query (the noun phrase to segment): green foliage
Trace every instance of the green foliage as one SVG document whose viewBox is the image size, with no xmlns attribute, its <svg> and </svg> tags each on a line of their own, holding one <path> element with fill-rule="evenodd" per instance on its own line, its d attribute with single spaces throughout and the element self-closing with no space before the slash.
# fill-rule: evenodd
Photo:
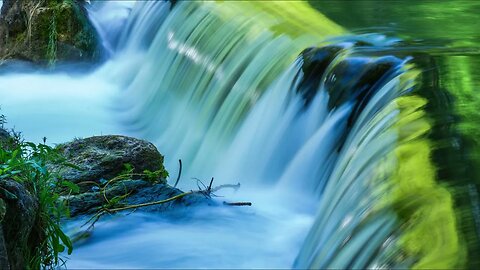
<svg viewBox="0 0 480 270">
<path fill-rule="evenodd" d="M 3 130 L 5 123 L 6 125 L 7 121 L 5 115 L 1 114 L 0 117 L 0 126 Z"/>
<path fill-rule="evenodd" d="M 112 198 L 108 198 L 107 194 L 108 192 L 108 187 L 116 182 L 137 178 L 140 178 L 151 183 L 151 184 L 166 183 L 166 179 L 169 175 L 162 163 L 159 170 L 154 171 L 144 170 L 143 173 L 134 173 L 135 169 L 132 164 L 126 163 L 124 165 L 124 169 L 119 175 L 99 186 L 100 190 L 103 195 L 105 202 L 100 209 L 105 210 L 122 207 L 126 205 L 122 203 L 130 194 L 126 189 L 124 194 L 115 196 Z"/>
<path fill-rule="evenodd" d="M 53 66 L 55 64 L 57 57 L 57 41 L 58 37 L 57 33 L 56 12 L 56 10 L 54 10 L 53 15 L 51 18 L 48 41 L 47 49 L 47 53 L 46 58 L 47 56 L 48 64 L 49 66 Z"/>
<path fill-rule="evenodd" d="M 113 179 L 114 181 L 123 180 L 134 178 L 140 178 L 153 184 L 161 182 L 164 182 L 166 178 L 168 178 L 169 174 L 168 172 L 163 165 L 164 164 L 160 164 L 160 169 L 159 169 L 155 171 L 145 170 L 141 173 L 134 173 L 135 169 L 133 165 L 127 163 L 125 164 L 124 165 L 124 169 L 118 176 Z M 108 181 L 111 182 L 113 181 Z"/>
<path fill-rule="evenodd" d="M 69 255 L 72 251 L 72 243 L 62 230 L 60 224 L 60 218 L 68 214 L 68 207 L 58 199 L 61 195 L 75 193 L 79 191 L 79 187 L 73 183 L 63 180 L 54 172 L 48 169 L 47 164 L 58 164 L 68 166 L 63 157 L 51 147 L 44 144 L 36 144 L 29 142 L 18 141 L 9 147 L 4 147 L 0 148 L 0 181 L 4 181 L 4 179 L 12 179 L 20 183 L 33 195 L 38 199 L 39 209 L 34 228 L 39 234 L 37 241 L 38 246 L 32 251 L 28 249 L 24 251 L 26 259 L 29 261 L 29 268 L 34 269 L 52 269 L 59 265 L 62 261 L 59 255 L 67 249 Z"/>
</svg>

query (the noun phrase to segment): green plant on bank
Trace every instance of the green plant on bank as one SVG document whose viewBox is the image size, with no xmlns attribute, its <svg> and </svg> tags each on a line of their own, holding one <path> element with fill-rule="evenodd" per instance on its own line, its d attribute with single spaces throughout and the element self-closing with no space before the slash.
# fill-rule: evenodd
<svg viewBox="0 0 480 270">
<path fill-rule="evenodd" d="M 36 222 L 33 229 L 36 233 L 36 248 L 24 250 L 24 255 L 30 269 L 54 269 L 63 262 L 59 255 L 67 249 L 69 255 L 72 251 L 72 243 L 68 236 L 62 231 L 60 224 L 60 220 L 62 216 L 69 215 L 67 206 L 58 199 L 61 195 L 68 194 L 78 191 L 78 187 L 73 183 L 63 180 L 55 173 L 47 169 L 47 163 L 54 164 L 61 164 L 67 166 L 72 166 L 65 162 L 65 160 L 56 150 L 45 144 L 36 144 L 29 142 L 24 142 L 19 139 L 18 133 L 8 144 L 0 146 L 0 181 L 11 179 L 20 183 L 34 196 L 38 199 L 38 203 L 39 207 L 36 218 Z"/>
<path fill-rule="evenodd" d="M 48 60 L 48 65 L 52 67 L 55 63 L 57 58 L 57 41 L 58 37 L 57 32 L 56 14 L 56 10 L 53 11 L 53 15 L 51 18 L 49 30 L 49 35 L 48 39 L 47 52 L 46 56 Z"/>
</svg>

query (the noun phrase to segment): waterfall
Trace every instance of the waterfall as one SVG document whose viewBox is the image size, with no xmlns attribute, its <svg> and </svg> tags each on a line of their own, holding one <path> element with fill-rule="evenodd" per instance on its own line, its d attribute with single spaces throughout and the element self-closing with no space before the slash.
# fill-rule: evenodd
<svg viewBox="0 0 480 270">
<path fill-rule="evenodd" d="M 275 33 L 276 28 L 284 24 L 263 9 L 266 4 L 240 3 L 220 3 L 178 2 L 175 7 L 155 34 L 145 53 L 145 61 L 123 94 L 121 113 L 128 126 L 141 135 L 161 145 L 172 167 L 176 165 L 177 160 L 181 158 L 190 170 L 200 178 L 211 174 L 218 159 L 223 157 L 230 140 L 247 113 L 276 78 L 285 71 L 302 49 L 320 42 L 325 35 L 340 31 L 340 28 L 327 21 L 322 27 L 326 31 L 320 35 L 309 29 L 289 35 L 282 33 Z M 135 41 L 144 28 L 144 23 L 137 23 L 137 18 L 133 16 L 130 31 L 135 36 L 126 39 Z M 306 8 L 306 3 L 298 3 L 294 5 L 280 5 L 274 12 L 286 11 L 290 9 L 306 10 L 314 16 L 315 12 Z M 136 8 L 143 10 L 152 10 L 147 2 Z M 233 16 L 239 9 L 252 16 Z M 143 16 L 145 12 L 133 11 Z M 234 18 L 227 22 L 224 18 Z M 155 3 L 160 6 L 166 3 Z M 315 20 L 316 25 L 322 22 Z"/>
<path fill-rule="evenodd" d="M 230 213 L 209 211 L 203 224 L 207 233 L 219 231 L 218 243 L 212 242 L 212 254 L 233 253 L 228 258 L 255 256 L 253 241 L 265 242 L 258 253 L 273 257 L 271 249 L 280 249 L 281 263 L 269 266 L 300 268 L 451 268 L 463 265 L 466 251 L 457 224 L 451 190 L 437 183 L 435 165 L 431 159 L 432 143 L 427 135 L 432 129 L 424 108 L 428 102 L 416 93 L 422 74 L 409 57 L 370 53 L 376 49 L 389 47 L 397 41 L 377 35 L 352 36 L 304 2 L 192 1 L 138 1 L 134 6 L 105 3 L 90 8 L 90 16 L 100 35 L 110 58 L 97 70 L 85 77 L 71 78 L 67 85 L 95 85 L 96 100 L 108 100 L 92 113 L 103 117 L 85 115 L 84 123 L 95 122 L 97 128 L 90 131 L 107 130 L 145 138 L 155 143 L 166 158 L 166 165 L 171 173 L 176 171 L 178 159 L 183 159 L 185 177 L 208 179 L 215 175 L 216 183 L 242 182 L 247 191 L 240 196 L 259 200 L 258 212 L 235 212 L 236 222 Z M 168 249 L 172 256 L 191 256 L 210 267 L 269 267 L 256 259 L 244 264 L 205 261 L 207 256 L 191 255 L 184 246 Z M 162 219 L 162 229 L 176 236 L 186 233 Z M 179 259 L 163 262 L 165 267 L 192 267 Z M 191 226 L 184 225 L 189 239 L 197 237 L 189 232 L 203 233 L 195 223 Z M 16 96 L 7 96 L 5 86 L 0 86 L 1 99 L 15 103 Z M 130 267 L 149 267 L 148 261 L 156 262 L 153 255 Z M 227 242 L 240 250 L 235 252 L 214 248 Z M 128 237 L 125 243 L 132 243 L 132 254 L 141 255 L 135 249 L 137 243 Z M 97 267 L 111 267 L 115 264 L 82 264 Z M 181 181 L 182 188 L 191 188 L 191 181 Z M 155 239 L 165 232 L 149 233 L 149 238 Z M 0 78 L 1 84 L 20 78 Z M 156 226 L 146 222 L 148 230 L 155 230 Z M 114 17 L 102 16 L 116 9 Z M 84 112 L 70 109 L 74 116 Z M 79 254 L 92 253 L 85 247 Z M 231 234 L 239 234 L 239 239 L 232 239 Z M 105 87 L 107 94 L 98 94 Z"/>
<path fill-rule="evenodd" d="M 389 56 L 362 56 L 362 46 L 359 40 L 328 38 L 344 32 L 319 14 L 309 13 L 304 3 L 288 4 L 220 3 L 178 2 L 155 33 L 146 49 L 144 62 L 124 93 L 121 112 L 128 127 L 141 136 L 156 142 L 166 154 L 170 169 L 180 157 L 187 166 L 187 174 L 205 178 L 213 174 L 223 181 L 240 178 L 257 183 L 300 190 L 302 194 L 318 198 L 317 217 L 293 266 L 300 268 L 451 267 L 461 264 L 462 251 L 456 229 L 450 191 L 435 184 L 435 173 L 429 157 L 430 147 L 425 135 L 430 125 L 423 115 L 424 100 L 410 94 L 415 86 L 418 73 L 408 61 Z M 141 24 L 133 14 L 128 30 L 135 35 L 145 29 L 146 18 Z M 434 223 L 436 227 L 426 237 L 432 242 L 427 244 L 415 238 Z M 305 51 L 297 58 L 301 51 L 310 46 L 317 47 Z M 145 4 L 138 9 L 153 9 Z M 292 18 L 305 20 L 294 24 Z M 430 196 L 438 196 L 438 200 L 426 199 Z M 420 188 L 426 193 L 420 194 L 415 188 Z M 365 39 L 372 44 L 379 40 Z M 146 10 L 134 13 L 146 15 Z M 428 208 L 434 214 L 424 213 Z"/>
</svg>

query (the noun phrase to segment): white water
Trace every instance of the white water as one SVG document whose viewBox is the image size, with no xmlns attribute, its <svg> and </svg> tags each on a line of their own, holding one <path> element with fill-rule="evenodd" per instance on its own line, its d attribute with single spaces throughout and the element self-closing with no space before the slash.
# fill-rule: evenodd
<svg viewBox="0 0 480 270">
<path fill-rule="evenodd" d="M 89 10 L 89 16 L 90 20 L 97 31 L 102 41 L 102 45 L 110 56 L 114 55 L 119 38 L 123 28 L 124 28 L 135 2 L 133 1 L 124 0 L 122 1 L 98 1 L 91 5 L 87 5 L 87 9 Z"/>
<path fill-rule="evenodd" d="M 247 197 L 255 203 L 252 208 L 201 208 L 174 213 L 167 217 L 144 214 L 134 214 L 127 217 L 115 217 L 96 225 L 94 235 L 85 243 L 76 247 L 75 252 L 69 261 L 68 266 L 73 269 L 82 268 L 186 268 L 239 268 L 243 269 L 262 268 L 287 268 L 291 266 L 307 232 L 313 221 L 312 208 L 307 207 L 310 203 L 303 201 L 295 201 L 296 196 L 279 192 L 267 192 L 258 189 L 252 190 L 242 187 L 243 191 L 236 195 L 227 193 L 229 200 L 243 200 Z"/>
<path fill-rule="evenodd" d="M 184 160 L 185 170 L 181 185 L 186 189 L 195 188 L 190 177 L 205 179 L 215 176 L 216 183 L 243 183 L 237 194 L 225 193 L 223 200 L 254 202 L 252 208 L 208 208 L 192 209 L 166 216 L 155 214 L 136 214 L 101 221 L 96 227 L 92 238 L 77 247 L 66 265 L 70 268 L 288 268 L 292 266 L 315 219 L 318 208 L 329 208 L 328 200 L 324 198 L 319 207 L 315 201 L 325 188 L 330 190 L 329 195 L 336 199 L 335 184 L 327 185 L 331 170 L 340 183 L 352 182 L 359 172 L 348 173 L 342 170 L 351 159 L 358 145 L 354 139 L 348 152 L 337 154 L 335 147 L 344 129 L 352 104 L 346 103 L 332 111 L 327 110 L 328 94 L 322 90 L 307 109 L 303 110 L 301 97 L 292 95 L 293 84 L 301 63 L 293 60 L 300 50 L 319 40 L 306 36 L 277 35 L 266 29 L 280 22 L 275 18 L 261 26 L 257 25 L 265 15 L 239 16 L 227 21 L 215 13 L 235 14 L 235 5 L 208 2 L 201 5 L 194 2 L 179 3 L 171 12 L 169 3 L 146 1 L 133 11 L 126 22 L 125 15 L 131 7 L 113 2 L 90 12 L 111 57 L 109 61 L 92 73 L 83 76 L 62 74 L 9 74 L 0 76 L 0 102 L 10 124 L 23 132 L 28 140 L 39 141 L 45 135 L 50 143 L 58 143 L 77 137 L 117 133 L 145 138 L 153 141 L 166 156 L 166 163 L 171 175 L 175 176 L 178 158 Z M 304 249 L 318 249 L 317 244 L 335 233 L 338 224 L 356 201 L 352 200 L 335 213 L 333 223 L 318 218 L 319 227 L 325 229 L 320 238 L 312 231 L 314 242 Z M 119 26 L 126 23 L 125 31 L 119 34 Z M 381 140 L 378 148 L 393 141 Z"/>
<path fill-rule="evenodd" d="M 211 268 L 255 268 L 264 267 L 287 268 L 291 266 L 312 223 L 315 212 L 314 203 L 304 196 L 271 187 L 257 187 L 247 174 L 236 174 L 220 177 L 222 169 L 218 169 L 218 182 L 242 182 L 242 187 L 237 194 L 225 192 L 225 200 L 253 201 L 253 206 L 249 208 L 224 208 L 190 209 L 166 218 L 155 214 L 136 214 L 99 222 L 89 242 L 77 245 L 67 264 L 68 268 L 190 268 L 194 267 Z M 138 40 L 134 40 L 116 55 L 112 43 L 105 44 L 115 56 L 101 67 L 89 74 L 82 75 L 59 72 L 53 74 L 43 73 L 8 73 L 0 77 L 0 100 L 2 111 L 8 118 L 8 126 L 22 132 L 27 140 L 41 142 L 44 135 L 51 144 L 64 142 L 77 137 L 112 134 L 139 135 L 121 120 L 125 118 L 124 104 L 128 104 L 138 98 L 131 94 L 125 98 L 125 90 L 131 91 L 134 87 L 125 88 L 133 81 L 137 82 L 143 77 L 135 75 L 141 66 L 140 73 L 149 72 L 145 62 L 145 52 L 132 50 Z M 110 12 L 105 7 L 90 14 L 97 17 L 97 27 L 105 29 L 104 41 L 115 40 L 115 26 L 111 21 L 124 20 L 123 13 L 128 6 L 116 5 L 115 15 L 109 16 Z M 164 142 L 156 142 L 161 152 L 166 153 L 165 148 L 175 147 L 175 135 L 169 134 Z M 203 177 L 195 174 L 185 174 L 181 184 L 190 188 L 195 187 L 189 177 Z M 163 102 L 175 115 L 180 112 L 173 107 L 179 105 Z M 271 95 L 286 89 L 278 86 L 270 89 Z M 169 168 L 172 175 L 176 175 L 176 164 Z M 241 147 L 242 141 L 240 134 L 237 145 Z M 165 125 L 157 125 L 160 133 Z M 135 32 L 138 39 L 143 33 Z M 213 170 L 207 174 L 217 176 Z M 167 64 L 157 67 L 170 68 Z M 167 156 L 171 161 L 178 158 Z M 259 117 L 254 113 L 251 118 Z M 115 7 L 114 2 L 108 7 Z M 159 7 L 165 12 L 165 7 Z"/>
</svg>

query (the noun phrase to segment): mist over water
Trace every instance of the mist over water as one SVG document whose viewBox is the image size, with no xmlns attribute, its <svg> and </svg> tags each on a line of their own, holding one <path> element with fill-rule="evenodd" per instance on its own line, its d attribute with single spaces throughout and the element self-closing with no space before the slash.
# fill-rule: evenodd
<svg viewBox="0 0 480 270">
<path fill-rule="evenodd" d="M 111 99 L 117 89 L 115 85 L 97 77 L 88 75 L 79 77 L 66 74 L 8 74 L 0 77 L 0 93 L 2 97 L 2 112 L 8 115 L 8 121 L 16 130 L 21 131 L 25 139 L 36 142 L 41 142 L 43 137 L 46 137 L 49 143 L 54 144 L 62 143 L 75 137 L 85 137 L 94 135 L 119 133 L 120 128 L 115 124 L 111 109 L 105 101 Z M 17 94 L 11 94 L 13 88 Z"/>
<path fill-rule="evenodd" d="M 213 207 L 192 209 L 177 212 L 164 216 L 135 213 L 127 217 L 112 217 L 100 222 L 96 227 L 94 235 L 85 243 L 78 246 L 68 265 L 71 268 L 155 268 L 159 266 L 170 268 L 188 268 L 200 266 L 204 268 L 287 268 L 292 265 L 296 255 L 293 251 L 299 249 L 308 230 L 313 221 L 313 207 L 309 208 L 305 202 L 293 203 L 293 194 L 257 189 L 249 190 L 248 185 L 237 194 L 225 193 L 229 200 L 244 200 L 247 193 L 249 200 L 255 201 L 255 206 L 251 208 L 233 208 Z"/>
</svg>

